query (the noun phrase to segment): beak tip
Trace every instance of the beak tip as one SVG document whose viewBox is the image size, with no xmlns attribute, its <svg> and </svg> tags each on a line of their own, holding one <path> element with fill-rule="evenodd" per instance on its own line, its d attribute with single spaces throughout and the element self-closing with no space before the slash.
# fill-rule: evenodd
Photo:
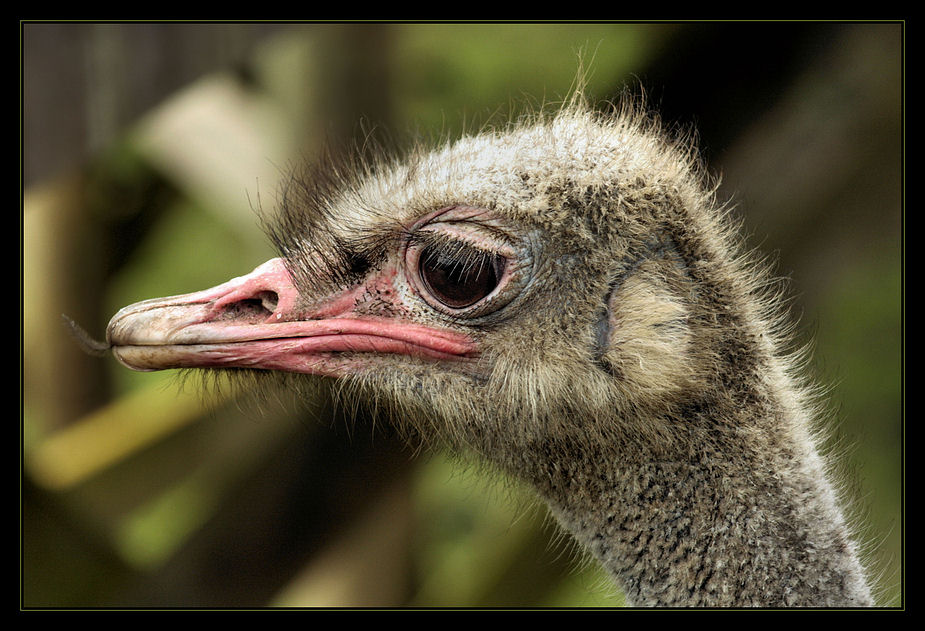
<svg viewBox="0 0 925 631">
<path fill-rule="evenodd" d="M 138 372 L 154 372 L 156 369 L 138 366 L 131 363 L 124 358 L 117 348 L 113 348 L 113 355 L 118 362 L 123 366 L 133 371 Z"/>
</svg>

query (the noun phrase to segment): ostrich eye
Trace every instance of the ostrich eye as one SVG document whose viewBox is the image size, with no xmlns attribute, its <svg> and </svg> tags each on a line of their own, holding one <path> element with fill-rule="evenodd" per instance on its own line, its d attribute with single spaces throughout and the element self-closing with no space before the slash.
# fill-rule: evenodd
<svg viewBox="0 0 925 631">
<path fill-rule="evenodd" d="M 502 256 L 466 247 L 450 253 L 435 244 L 421 250 L 419 261 L 419 275 L 430 294 L 444 305 L 453 309 L 461 309 L 474 305 L 490 294 L 497 287 L 505 269 L 507 260 Z"/>
</svg>

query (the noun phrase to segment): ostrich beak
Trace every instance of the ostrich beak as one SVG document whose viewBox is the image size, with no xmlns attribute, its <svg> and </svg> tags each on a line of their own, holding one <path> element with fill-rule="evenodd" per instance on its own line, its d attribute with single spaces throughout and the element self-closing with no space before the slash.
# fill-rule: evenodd
<svg viewBox="0 0 925 631">
<path fill-rule="evenodd" d="M 364 292 L 379 289 L 395 277 L 385 273 L 332 296 L 301 298 L 282 259 L 276 258 L 261 265 L 251 273 L 207 290 L 184 295 L 148 300 L 125 307 L 112 318 L 107 328 L 107 340 L 116 358 L 132 370 L 147 371 L 174 368 L 251 368 L 336 376 L 353 373 L 369 354 L 398 354 L 440 360 L 459 360 L 474 356 L 476 348 L 472 338 L 453 331 L 412 323 L 397 316 L 382 317 L 355 313 Z"/>
</svg>

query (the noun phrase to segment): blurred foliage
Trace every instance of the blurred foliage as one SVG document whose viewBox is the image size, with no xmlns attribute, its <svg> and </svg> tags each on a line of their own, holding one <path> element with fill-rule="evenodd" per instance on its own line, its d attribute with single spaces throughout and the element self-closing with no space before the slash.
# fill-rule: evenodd
<svg viewBox="0 0 925 631">
<path fill-rule="evenodd" d="M 399 454 L 394 480 L 409 496 L 382 491 L 386 506 L 369 527 L 394 528 L 391 557 L 364 548 L 360 558 L 331 555 L 344 523 L 361 524 L 367 496 L 338 491 L 332 480 L 352 481 L 370 491 L 392 475 L 387 467 L 364 479 L 362 471 L 378 461 L 366 454 L 365 426 L 327 436 L 325 426 L 343 427 L 322 396 L 308 423 L 299 409 L 263 412 L 264 420 L 251 421 L 252 398 L 219 387 L 217 395 L 201 395 L 193 381 L 182 386 L 191 398 L 178 397 L 175 376 L 130 372 L 112 361 L 76 364 L 57 360 L 65 341 L 48 343 L 41 315 L 62 310 L 87 314 L 94 334 L 117 308 L 146 297 L 190 292 L 247 272 L 270 255 L 258 231 L 222 214 L 221 204 L 189 184 L 190 171 L 138 139 L 146 117 L 80 169 L 82 185 L 73 190 L 52 179 L 26 191 L 24 223 L 24 439 L 25 455 L 23 604 L 27 606 L 102 606 L 129 602 L 190 605 L 337 604 L 310 600 L 309 594 L 332 594 L 340 573 L 312 561 L 338 557 L 341 570 L 357 562 L 361 573 L 408 577 L 375 603 L 424 606 L 612 606 L 624 603 L 607 578 L 558 537 L 529 492 L 512 481 L 495 482 L 439 454 L 416 460 L 412 475 L 401 474 L 411 456 Z M 567 97 L 582 55 L 591 96 L 616 99 L 624 86 L 662 81 L 671 63 L 683 63 L 687 44 L 699 34 L 695 24 L 417 24 L 413 25 L 311 25 L 283 28 L 263 37 L 235 70 L 245 88 L 216 109 L 216 116 L 238 105 L 262 122 L 256 95 L 271 101 L 287 132 L 241 156 L 224 151 L 220 165 L 202 164 L 202 170 L 248 171 L 256 158 L 282 175 L 287 161 L 318 150 L 318 138 L 332 132 L 331 111 L 363 117 L 401 133 L 409 129 L 440 138 L 519 111 L 520 104 L 555 102 Z M 826 267 L 826 235 L 813 230 L 814 215 L 803 215 L 799 237 L 818 245 L 820 265 L 784 258 L 782 264 L 795 278 L 820 276 L 802 322 L 816 327 L 815 365 L 824 383 L 831 383 L 837 428 L 834 450 L 850 452 L 849 480 L 857 480 L 865 539 L 872 542 L 873 567 L 883 575 L 883 603 L 899 604 L 902 586 L 901 456 L 902 450 L 902 298 L 899 226 L 888 228 L 867 252 L 836 253 L 840 268 Z M 140 419 L 142 410 L 163 418 L 163 434 L 118 438 L 131 448 L 102 455 L 65 489 L 43 484 L 37 462 L 54 470 L 60 453 L 102 441 L 78 430 Z M 364 42 L 383 43 L 373 80 L 388 86 L 383 94 L 364 85 L 331 86 L 332 73 L 345 71 Z M 730 147 L 705 137 L 719 169 L 723 159 L 764 150 L 727 116 Z M 255 541 L 255 575 L 246 584 L 215 595 L 234 574 L 231 560 L 249 533 Z M 817 51 L 838 46 L 838 34 L 822 27 L 790 49 L 810 62 Z M 330 456 L 347 443 L 358 459 L 341 470 L 313 453 L 311 445 Z M 278 521 L 302 528 L 300 548 L 278 533 L 256 539 Z M 705 120 L 717 97 L 706 93 L 675 95 L 708 104 L 680 122 Z M 778 102 L 726 103 L 761 120 Z M 86 224 L 81 230 L 54 229 L 51 219 L 74 213 Z M 780 101 L 801 102 L 789 75 L 776 87 Z M 349 516 L 324 511 L 325 491 L 335 503 L 360 504 Z M 254 206 L 252 178 L 227 192 Z M 86 390 L 65 396 L 57 390 L 98 373 Z M 352 92 L 364 92 L 369 112 L 341 100 Z M 151 113 L 158 114 L 202 84 L 194 82 Z M 260 181 L 261 203 L 273 205 L 273 184 Z M 53 260 L 88 241 L 92 244 L 64 264 Z M 196 151 L 194 135 L 172 140 L 176 148 Z M 170 584 L 195 586 L 180 603 Z M 70 284 L 77 296 L 59 297 L 58 283 Z M 317 520 L 333 530 L 306 534 Z M 260 514 L 275 492 L 284 497 Z M 826 76 L 810 76 L 809 85 L 826 83 Z M 348 604 L 369 604 L 356 593 Z M 760 224 L 774 225 L 775 217 L 761 216 Z M 840 104 L 849 111 L 855 101 L 846 97 Z M 100 450 L 79 448 L 90 459 Z M 318 511 L 314 522 L 299 511 Z M 380 541 L 366 530 L 360 539 Z M 319 495 L 305 495 L 313 483 Z"/>
<path fill-rule="evenodd" d="M 395 35 L 394 65 L 400 70 L 395 73 L 394 98 L 396 115 L 423 130 L 441 132 L 453 137 L 461 132 L 464 120 L 468 122 L 467 131 L 478 128 L 479 122 L 495 114 L 505 121 L 523 108 L 564 101 L 575 84 L 577 69 L 585 67 L 588 94 L 606 98 L 613 89 L 615 77 L 630 78 L 634 70 L 645 66 L 672 32 L 672 26 L 636 25 L 566 25 L 546 24 L 518 25 L 442 25 L 404 26 Z"/>
</svg>

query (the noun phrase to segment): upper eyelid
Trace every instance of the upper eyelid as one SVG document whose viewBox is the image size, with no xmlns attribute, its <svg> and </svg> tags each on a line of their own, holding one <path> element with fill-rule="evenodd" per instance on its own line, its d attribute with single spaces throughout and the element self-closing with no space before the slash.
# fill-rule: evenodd
<svg viewBox="0 0 925 631">
<path fill-rule="evenodd" d="M 490 255 L 498 255 L 508 258 L 514 258 L 516 253 L 516 241 L 502 231 L 492 226 L 469 220 L 459 220 L 455 221 L 438 221 L 422 225 L 409 233 L 407 237 L 409 245 L 428 245 L 449 244 L 455 242 Z M 440 226 L 453 227 L 449 230 L 445 228 L 441 230 Z"/>
<path fill-rule="evenodd" d="M 453 249 L 463 247 L 487 254 L 497 254 L 494 250 L 464 237 L 456 235 L 449 235 L 433 230 L 420 229 L 408 235 L 408 241 L 409 245 L 421 247 L 422 249 L 431 246 L 445 246 L 446 249 Z"/>
<path fill-rule="evenodd" d="M 513 247 L 516 243 L 516 239 L 500 228 L 486 223 L 462 219 L 464 220 L 452 220 L 438 221 L 428 225 L 444 224 L 456 226 L 459 225 L 470 228 L 475 232 L 479 232 L 484 234 L 494 240 L 499 241 L 509 246 Z M 423 229 L 428 226 L 422 226 Z"/>
</svg>

